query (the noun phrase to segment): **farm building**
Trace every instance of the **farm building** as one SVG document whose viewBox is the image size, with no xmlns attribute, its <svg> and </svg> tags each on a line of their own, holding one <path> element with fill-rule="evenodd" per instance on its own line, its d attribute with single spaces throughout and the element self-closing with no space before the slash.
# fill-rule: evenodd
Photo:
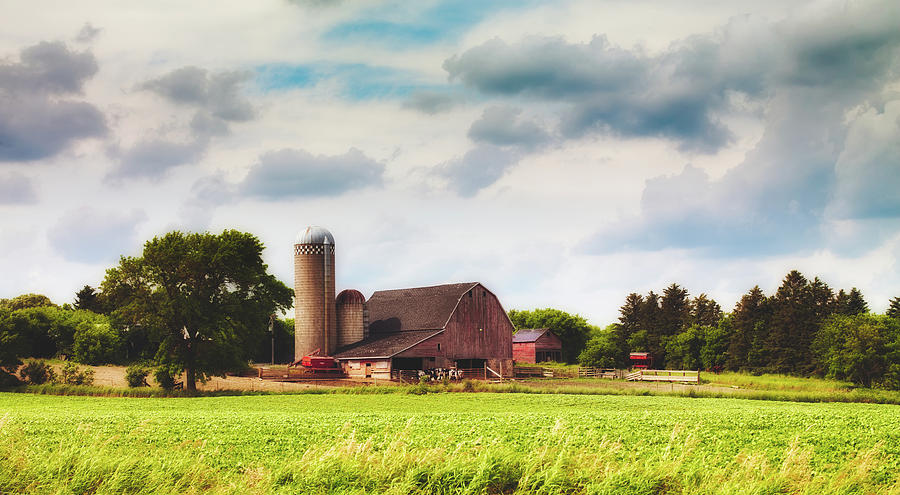
<svg viewBox="0 0 900 495">
<path fill-rule="evenodd" d="M 512 373 L 512 351 L 511 340 L 513 327 L 496 296 L 479 283 L 472 282 L 375 292 L 367 302 L 369 321 L 368 338 L 340 349 L 335 354 L 348 376 L 390 376 L 391 370 L 413 370 L 437 368 L 481 368 L 486 366 L 503 375 Z"/>
<path fill-rule="evenodd" d="M 299 235 L 294 245 L 295 279 L 295 361 L 308 355 L 333 356 L 347 375 L 353 377 L 391 378 L 392 371 L 443 368 L 487 368 L 504 376 L 512 375 L 512 335 L 514 328 L 497 297 L 480 283 L 473 282 L 404 289 L 376 291 L 367 301 L 359 291 L 345 290 L 335 297 L 335 277 L 334 238 L 328 231 L 319 227 L 309 227 Z"/>
<path fill-rule="evenodd" d="M 550 361 L 562 362 L 562 343 L 558 336 L 546 328 L 542 329 L 521 329 L 514 334 L 512 339 L 513 357 L 516 362 L 535 363 Z"/>
</svg>

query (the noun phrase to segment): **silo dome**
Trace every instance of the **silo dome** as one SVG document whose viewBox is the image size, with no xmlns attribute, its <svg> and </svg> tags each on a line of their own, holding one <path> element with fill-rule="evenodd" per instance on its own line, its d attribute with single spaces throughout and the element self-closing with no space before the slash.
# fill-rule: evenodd
<svg viewBox="0 0 900 495">
<path fill-rule="evenodd" d="M 365 297 L 362 293 L 357 290 L 353 289 L 345 289 L 338 294 L 336 301 L 339 304 L 345 303 L 350 304 L 364 304 L 366 301 Z"/>
<path fill-rule="evenodd" d="M 303 231 L 299 233 L 294 244 L 303 244 L 334 245 L 334 239 L 331 233 L 327 229 L 317 226 L 309 226 Z"/>
</svg>

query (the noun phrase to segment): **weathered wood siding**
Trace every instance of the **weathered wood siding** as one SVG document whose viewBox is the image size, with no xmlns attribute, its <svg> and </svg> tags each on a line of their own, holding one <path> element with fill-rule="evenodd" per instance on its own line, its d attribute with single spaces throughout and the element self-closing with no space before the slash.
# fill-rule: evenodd
<svg viewBox="0 0 900 495">
<path fill-rule="evenodd" d="M 451 359 L 512 359 L 512 335 L 514 329 L 496 296 L 479 284 L 463 295 L 456 309 L 450 318 L 443 334 L 444 345 L 443 354 Z"/>
<path fill-rule="evenodd" d="M 416 345 L 392 357 L 439 357 L 444 355 L 443 333 L 435 335 Z"/>
<path fill-rule="evenodd" d="M 346 375 L 350 378 L 367 378 L 390 379 L 391 369 L 391 361 L 380 359 L 362 359 L 356 360 L 341 361 L 341 365 Z M 366 364 L 368 364 L 368 370 Z"/>
<path fill-rule="evenodd" d="M 536 356 L 535 353 L 535 343 L 533 342 L 512 343 L 513 351 L 513 359 L 518 362 L 535 363 Z"/>
<path fill-rule="evenodd" d="M 550 331 L 546 332 L 534 342 L 534 350 L 562 350 L 562 343 L 560 339 Z"/>
</svg>

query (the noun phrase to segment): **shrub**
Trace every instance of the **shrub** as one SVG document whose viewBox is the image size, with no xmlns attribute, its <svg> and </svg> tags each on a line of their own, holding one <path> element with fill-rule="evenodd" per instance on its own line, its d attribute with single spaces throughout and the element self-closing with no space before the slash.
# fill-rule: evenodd
<svg viewBox="0 0 900 495">
<path fill-rule="evenodd" d="M 32 361 L 27 363 L 20 369 L 19 373 L 21 378 L 28 383 L 38 385 L 46 383 L 55 380 L 55 372 L 51 366 L 42 361 Z"/>
<path fill-rule="evenodd" d="M 21 384 L 21 381 L 13 374 L 7 372 L 0 367 L 0 389 L 2 389 L 16 386 Z"/>
<path fill-rule="evenodd" d="M 60 382 L 69 385 L 92 385 L 94 378 L 94 371 L 90 368 L 86 368 L 82 371 L 74 362 L 68 362 L 62 367 L 61 371 Z"/>
<path fill-rule="evenodd" d="M 74 360 L 83 363 L 92 365 L 111 363 L 117 361 L 122 343 L 122 339 L 116 330 L 107 323 L 81 322 L 78 326 L 74 336 L 73 355 Z"/>
<path fill-rule="evenodd" d="M 154 373 L 154 377 L 158 385 L 162 388 L 166 390 L 171 390 L 175 388 L 175 379 L 169 368 L 165 366 L 160 366 Z"/>
<path fill-rule="evenodd" d="M 146 380 L 150 370 L 144 366 L 135 364 L 130 366 L 126 369 L 125 376 L 128 386 L 132 388 L 149 386 Z"/>
</svg>

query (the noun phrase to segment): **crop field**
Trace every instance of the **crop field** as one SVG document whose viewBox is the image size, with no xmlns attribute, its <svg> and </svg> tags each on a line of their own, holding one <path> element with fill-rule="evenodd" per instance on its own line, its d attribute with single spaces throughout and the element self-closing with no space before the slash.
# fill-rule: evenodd
<svg viewBox="0 0 900 495">
<path fill-rule="evenodd" d="M 0 493 L 37 492 L 64 493 L 178 493 L 207 491 L 221 493 L 867 493 L 900 493 L 900 406 L 844 403 L 816 404 L 705 398 L 467 393 L 360 395 L 289 395 L 181 398 L 120 398 L 52 396 L 0 393 Z"/>
</svg>

